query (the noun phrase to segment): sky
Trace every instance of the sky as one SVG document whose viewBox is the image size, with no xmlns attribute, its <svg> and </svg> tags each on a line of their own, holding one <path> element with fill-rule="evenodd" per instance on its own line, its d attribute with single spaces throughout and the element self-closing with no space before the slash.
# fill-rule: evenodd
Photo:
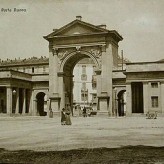
<svg viewBox="0 0 164 164">
<path fill-rule="evenodd" d="M 77 15 L 81 15 L 84 22 L 87 22 L 95 25 L 106 24 L 108 30 L 116 30 L 124 38 L 123 41 L 119 42 L 119 55 L 123 49 L 124 57 L 128 58 L 130 61 L 135 62 L 156 61 L 164 58 L 163 48 L 164 42 L 164 0 L 45 0 L 0 0 L 0 59 L 5 60 L 8 58 L 11 59 L 19 58 L 23 59 L 35 56 L 36 57 L 44 56 L 48 57 L 48 42 L 42 37 L 54 31 L 53 29 L 59 28 L 75 20 Z M 26 9 L 26 12 L 13 12 L 14 8 L 21 9 Z M 12 11 L 3 12 L 5 11 L 2 9 L 11 9 Z"/>
</svg>

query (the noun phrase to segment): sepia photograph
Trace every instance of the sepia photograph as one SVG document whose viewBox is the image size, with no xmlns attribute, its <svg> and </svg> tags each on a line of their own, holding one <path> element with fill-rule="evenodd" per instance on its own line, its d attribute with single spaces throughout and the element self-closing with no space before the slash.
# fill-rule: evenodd
<svg viewBox="0 0 164 164">
<path fill-rule="evenodd" d="M 0 163 L 7 164 L 105 164 L 139 164 L 160 164 L 164 163 L 164 54 L 163 50 L 164 40 L 164 0 L 50 0 L 0 0 L 0 123 Z"/>
</svg>

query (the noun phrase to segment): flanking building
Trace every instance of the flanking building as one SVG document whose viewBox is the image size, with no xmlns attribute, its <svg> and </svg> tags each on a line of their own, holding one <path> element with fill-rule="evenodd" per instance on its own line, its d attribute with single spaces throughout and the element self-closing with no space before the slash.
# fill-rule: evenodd
<svg viewBox="0 0 164 164">
<path fill-rule="evenodd" d="M 72 113 L 74 105 L 85 105 L 94 106 L 94 109 L 97 110 L 98 115 L 115 116 L 122 116 L 141 115 L 145 114 L 149 111 L 156 111 L 160 114 L 164 114 L 164 61 L 134 63 L 126 62 L 119 63 L 121 60 L 118 54 L 118 43 L 123 40 L 122 36 L 115 30 L 107 30 L 105 25 L 94 25 L 84 22 L 80 16 L 77 16 L 75 20 L 64 26 L 59 29 L 56 29 L 51 33 L 43 38 L 49 42 L 49 57 L 31 58 L 22 60 L 20 59 L 0 61 L 0 116 L 7 115 L 35 115 L 46 116 L 51 109 L 55 115 L 60 114 L 61 109 L 68 104 L 72 107 Z"/>
</svg>

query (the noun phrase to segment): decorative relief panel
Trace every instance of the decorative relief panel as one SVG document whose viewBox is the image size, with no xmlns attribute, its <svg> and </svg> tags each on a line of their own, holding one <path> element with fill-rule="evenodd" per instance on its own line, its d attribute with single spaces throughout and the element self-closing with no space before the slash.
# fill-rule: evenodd
<svg viewBox="0 0 164 164">
<path fill-rule="evenodd" d="M 91 49 L 89 52 L 95 56 L 96 58 L 100 58 L 101 54 L 101 50 L 97 49 Z"/>
<path fill-rule="evenodd" d="M 106 51 L 105 50 L 105 46 L 96 46 L 92 47 L 86 47 L 85 50 L 92 54 L 97 60 L 99 65 L 99 69 L 103 68 L 102 67 L 102 57 L 101 59 L 102 55 L 102 52 Z"/>
<path fill-rule="evenodd" d="M 82 50 L 87 51 L 93 55 L 94 57 L 99 58 L 101 57 L 102 53 L 102 46 L 91 46 L 87 47 L 83 47 Z"/>
<path fill-rule="evenodd" d="M 58 57 L 58 64 L 60 65 L 65 58 L 72 52 L 75 52 L 73 53 L 77 52 L 78 54 L 80 53 L 84 54 L 83 53 L 87 52 L 91 54 L 92 54 L 93 57 L 97 60 L 99 67 L 99 69 L 101 69 L 102 63 L 101 59 L 102 53 L 103 52 L 105 51 L 105 46 L 84 46 L 86 47 L 79 46 L 75 46 L 77 47 L 65 48 L 53 48 L 53 55 L 57 55 Z"/>
<path fill-rule="evenodd" d="M 58 53 L 58 57 L 61 61 L 62 60 L 67 56 L 68 52 L 69 51 L 65 51 L 64 52 L 60 52 Z"/>
<path fill-rule="evenodd" d="M 69 54 L 74 51 L 75 51 L 75 48 L 71 48 L 67 49 L 59 49 L 57 55 L 60 60 L 64 60 L 68 55 Z"/>
</svg>

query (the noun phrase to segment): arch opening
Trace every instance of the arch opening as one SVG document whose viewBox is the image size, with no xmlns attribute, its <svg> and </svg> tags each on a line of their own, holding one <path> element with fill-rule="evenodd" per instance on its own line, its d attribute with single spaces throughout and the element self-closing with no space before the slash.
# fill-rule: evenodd
<svg viewBox="0 0 164 164">
<path fill-rule="evenodd" d="M 118 115 L 121 116 L 125 116 L 126 114 L 126 90 L 121 90 L 118 94 L 117 96 L 118 100 L 117 98 L 118 102 Z"/>
<path fill-rule="evenodd" d="M 45 99 L 46 95 L 44 92 L 40 92 L 36 95 L 37 105 L 37 112 L 39 115 L 40 116 L 46 116 L 47 114 L 46 110 L 45 112 L 45 107 L 46 103 L 47 103 Z"/>
<path fill-rule="evenodd" d="M 63 79 L 64 83 L 65 95 L 65 105 L 68 104 L 70 104 L 71 105 L 72 113 L 75 113 L 73 112 L 76 106 L 89 106 L 91 107 L 94 103 L 94 109 L 98 109 L 96 107 L 96 103 L 97 91 L 95 85 L 93 90 L 93 75 L 94 77 L 94 83 L 96 83 L 96 75 L 94 71 L 97 71 L 95 70 L 99 69 L 98 62 L 92 59 L 94 58 L 90 55 L 82 53 L 73 53 L 67 58 L 68 59 L 62 62 L 64 63 L 62 67 L 64 75 Z M 89 65 L 91 67 L 86 67 Z M 82 62 L 80 61 L 84 61 L 84 63 Z M 86 63 L 89 62 L 88 64 Z"/>
</svg>

